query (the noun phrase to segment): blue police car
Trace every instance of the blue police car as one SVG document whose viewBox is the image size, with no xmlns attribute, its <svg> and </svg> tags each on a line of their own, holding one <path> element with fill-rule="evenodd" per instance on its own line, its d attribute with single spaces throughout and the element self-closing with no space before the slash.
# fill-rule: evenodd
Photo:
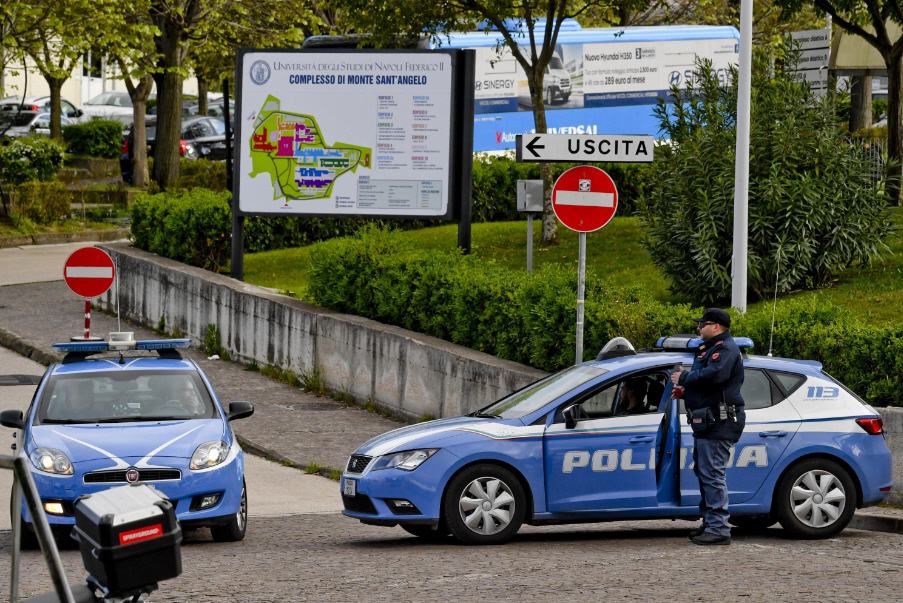
<svg viewBox="0 0 903 603">
<path fill-rule="evenodd" d="M 110 342 L 77 342 L 53 345 L 56 350 L 65 354 L 63 361 L 48 367 L 26 412 L 11 410 L 0 413 L 0 424 L 17 430 L 18 453 L 31 460 L 32 474 L 52 529 L 60 536 L 69 533 L 74 522 L 73 502 L 79 497 L 117 485 L 139 481 L 157 489 L 174 502 L 178 519 L 185 528 L 210 526 L 214 540 L 235 541 L 243 539 L 247 524 L 247 496 L 244 481 L 243 453 L 228 422 L 253 415 L 253 404 L 233 401 L 225 411 L 198 364 L 180 355 L 179 348 L 187 348 L 191 340 L 134 341 L 129 333 L 112 333 Z M 23 545 L 34 547 L 37 543 L 30 516 L 23 506 Z M 99 358 L 88 357 L 113 351 L 121 353 Z"/>
<path fill-rule="evenodd" d="M 351 456 L 341 479 L 345 515 L 373 525 L 400 526 L 410 533 L 427 539 L 452 535 L 470 544 L 499 544 L 511 539 L 523 523 L 536 525 L 631 519 L 692 518 L 699 516 L 700 491 L 692 467 L 694 440 L 680 399 L 672 400 L 670 374 L 679 364 L 689 368 L 700 341 L 689 335 L 659 339 L 657 347 L 636 353 L 626 340 L 609 342 L 596 360 L 571 367 L 526 387 L 471 415 L 432 421 L 395 430 L 368 441 Z M 878 504 L 892 488 L 891 455 L 883 436 L 883 422 L 878 412 L 821 369 L 819 362 L 747 355 L 751 339 L 734 338 L 743 351 L 746 424 L 742 436 L 732 449 L 727 471 L 732 524 L 757 529 L 780 523 L 794 538 L 828 538 L 847 526 L 856 508 Z"/>
</svg>

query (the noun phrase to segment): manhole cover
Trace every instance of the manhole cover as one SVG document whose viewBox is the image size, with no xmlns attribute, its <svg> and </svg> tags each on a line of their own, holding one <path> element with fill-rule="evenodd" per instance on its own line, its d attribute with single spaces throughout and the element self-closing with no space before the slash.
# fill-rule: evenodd
<svg viewBox="0 0 903 603">
<path fill-rule="evenodd" d="M 40 376 L 26 375 L 0 375 L 0 386 L 32 385 L 36 385 L 40 383 L 41 378 Z"/>
</svg>

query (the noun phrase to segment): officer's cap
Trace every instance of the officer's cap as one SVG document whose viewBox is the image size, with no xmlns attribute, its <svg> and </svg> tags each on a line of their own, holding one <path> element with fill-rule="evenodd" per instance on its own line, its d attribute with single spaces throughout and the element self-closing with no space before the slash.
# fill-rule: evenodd
<svg viewBox="0 0 903 603">
<path fill-rule="evenodd" d="M 701 317 L 692 319 L 694 321 L 699 323 L 708 322 L 713 322 L 721 325 L 726 328 L 730 328 L 731 319 L 729 314 L 724 310 L 717 308 L 707 308 Z"/>
</svg>

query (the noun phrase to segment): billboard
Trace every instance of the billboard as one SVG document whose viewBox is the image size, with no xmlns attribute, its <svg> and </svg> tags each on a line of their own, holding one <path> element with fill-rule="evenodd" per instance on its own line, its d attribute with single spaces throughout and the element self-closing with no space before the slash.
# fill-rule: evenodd
<svg viewBox="0 0 903 603">
<path fill-rule="evenodd" d="M 544 76 L 543 96 L 550 133 L 575 134 L 657 134 L 658 128 L 652 114 L 652 105 L 668 95 L 671 85 L 685 86 L 692 75 L 698 58 L 710 59 L 719 78 L 726 83 L 730 64 L 738 64 L 739 50 L 737 38 L 724 38 L 558 44 Z M 476 48 L 475 113 L 474 151 L 514 149 L 516 135 L 534 131 L 532 106 L 525 74 L 506 46 Z"/>
<path fill-rule="evenodd" d="M 241 49 L 237 60 L 236 159 L 234 183 L 235 205 L 241 214 L 348 216 L 451 219 L 456 188 L 453 175 L 455 140 L 455 58 L 460 51 L 261 50 Z"/>
</svg>

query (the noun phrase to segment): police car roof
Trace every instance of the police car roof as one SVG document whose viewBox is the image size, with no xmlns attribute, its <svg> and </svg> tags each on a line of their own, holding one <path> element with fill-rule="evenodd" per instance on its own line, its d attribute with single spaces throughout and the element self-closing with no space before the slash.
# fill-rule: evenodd
<svg viewBox="0 0 903 603">
<path fill-rule="evenodd" d="M 693 362 L 694 354 L 689 352 L 674 352 L 639 353 L 635 355 L 624 356 L 603 360 L 596 360 L 583 363 L 588 366 L 594 366 L 605 369 L 612 373 L 631 371 L 668 364 L 689 364 Z M 822 370 L 822 363 L 811 360 L 803 360 L 755 355 L 749 355 L 744 365 L 751 368 L 762 368 L 782 371 L 812 374 L 816 374 Z"/>
<path fill-rule="evenodd" d="M 169 359 L 150 356 L 146 357 L 124 357 L 124 364 L 120 364 L 118 355 L 107 358 L 93 358 L 57 366 L 53 374 L 69 374 L 85 372 L 116 371 L 180 370 L 197 371 L 196 365 L 189 360 L 181 359 Z"/>
</svg>

